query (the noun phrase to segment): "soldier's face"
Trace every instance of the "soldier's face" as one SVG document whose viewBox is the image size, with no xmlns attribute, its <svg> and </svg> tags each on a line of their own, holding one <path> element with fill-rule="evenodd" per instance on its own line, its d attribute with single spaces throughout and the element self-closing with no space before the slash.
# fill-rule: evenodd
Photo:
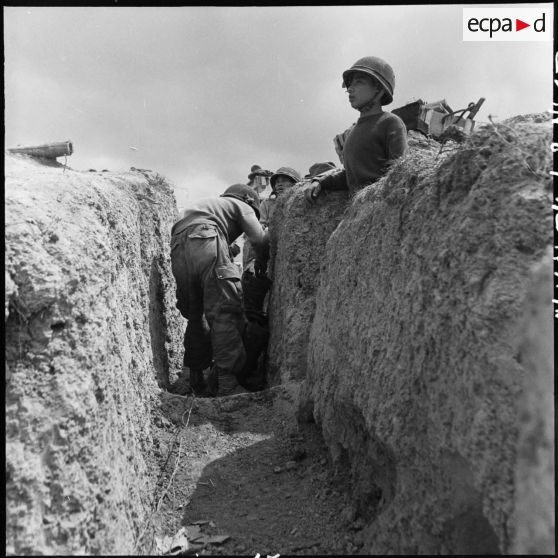
<svg viewBox="0 0 558 558">
<path fill-rule="evenodd" d="M 274 188 L 277 195 L 281 194 L 283 191 L 293 185 L 294 183 L 292 180 L 285 176 L 278 176 L 275 181 L 275 185 Z"/>
<path fill-rule="evenodd" d="M 371 78 L 365 74 L 355 72 L 350 79 L 347 89 L 351 106 L 356 109 L 371 101 L 378 93 L 380 89 L 377 83 Z"/>
</svg>

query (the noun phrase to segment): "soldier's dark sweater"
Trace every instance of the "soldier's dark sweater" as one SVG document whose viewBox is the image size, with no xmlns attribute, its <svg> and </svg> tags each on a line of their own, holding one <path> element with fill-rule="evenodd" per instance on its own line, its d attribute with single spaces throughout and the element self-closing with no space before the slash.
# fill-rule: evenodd
<svg viewBox="0 0 558 558">
<path fill-rule="evenodd" d="M 374 182 L 387 172 L 389 163 L 393 160 L 403 155 L 407 150 L 407 131 L 404 123 L 398 116 L 388 112 L 380 113 L 361 117 L 349 134 L 343 148 L 344 164 L 344 169 L 337 173 L 329 176 L 321 181 L 322 188 L 326 190 L 348 190 L 351 195 L 364 186 Z"/>
</svg>

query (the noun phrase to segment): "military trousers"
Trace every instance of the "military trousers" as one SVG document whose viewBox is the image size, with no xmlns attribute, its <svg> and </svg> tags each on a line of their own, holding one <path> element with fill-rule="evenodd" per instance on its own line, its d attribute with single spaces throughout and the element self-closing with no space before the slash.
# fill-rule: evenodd
<svg viewBox="0 0 558 558">
<path fill-rule="evenodd" d="M 202 370 L 208 367 L 213 359 L 216 367 L 226 373 L 237 374 L 245 366 L 246 354 L 242 339 L 246 323 L 242 303 L 242 292 L 240 271 L 231 258 L 227 241 L 217 227 L 209 222 L 189 226 L 171 239 L 171 258 L 172 270 L 176 283 L 177 308 L 188 321 L 184 337 L 184 365 L 192 369 Z"/>
</svg>

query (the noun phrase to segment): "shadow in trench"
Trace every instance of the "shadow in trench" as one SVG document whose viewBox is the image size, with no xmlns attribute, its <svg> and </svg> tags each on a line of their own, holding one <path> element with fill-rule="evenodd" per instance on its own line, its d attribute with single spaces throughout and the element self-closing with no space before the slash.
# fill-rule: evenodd
<svg viewBox="0 0 558 558">
<path fill-rule="evenodd" d="M 156 377 L 159 387 L 167 390 L 169 381 L 169 365 L 165 341 L 168 334 L 168 324 L 165 316 L 164 295 L 163 286 L 161 278 L 161 267 L 156 257 L 151 262 L 149 290 L 149 322 L 150 334 L 153 362 L 156 373 Z"/>
<path fill-rule="evenodd" d="M 174 422 L 189 425 L 181 431 L 183 458 L 174 480 L 177 501 L 185 505 L 181 524 L 191 526 L 197 522 L 203 537 L 228 536 L 222 544 L 204 547 L 212 554 L 283 554 L 295 552 L 301 554 L 332 554 L 336 542 L 343 545 L 334 551 L 343 554 L 347 543 L 348 526 L 340 520 L 340 513 L 348 504 L 345 484 L 334 478 L 328 464 L 326 449 L 316 424 L 297 426 L 284 392 L 280 387 L 262 392 L 210 400 L 197 399 L 192 407 L 192 399 L 163 394 L 166 416 Z M 194 539 L 191 546 L 196 550 Z"/>
</svg>

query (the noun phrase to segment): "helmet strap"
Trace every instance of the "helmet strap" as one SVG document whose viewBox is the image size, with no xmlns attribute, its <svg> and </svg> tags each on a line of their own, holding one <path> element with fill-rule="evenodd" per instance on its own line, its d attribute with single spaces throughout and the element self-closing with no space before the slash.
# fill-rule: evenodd
<svg viewBox="0 0 558 558">
<path fill-rule="evenodd" d="M 384 94 L 384 89 L 380 87 L 379 91 L 366 103 L 356 109 L 362 114 L 367 112 L 373 108 L 380 102 Z"/>
</svg>

